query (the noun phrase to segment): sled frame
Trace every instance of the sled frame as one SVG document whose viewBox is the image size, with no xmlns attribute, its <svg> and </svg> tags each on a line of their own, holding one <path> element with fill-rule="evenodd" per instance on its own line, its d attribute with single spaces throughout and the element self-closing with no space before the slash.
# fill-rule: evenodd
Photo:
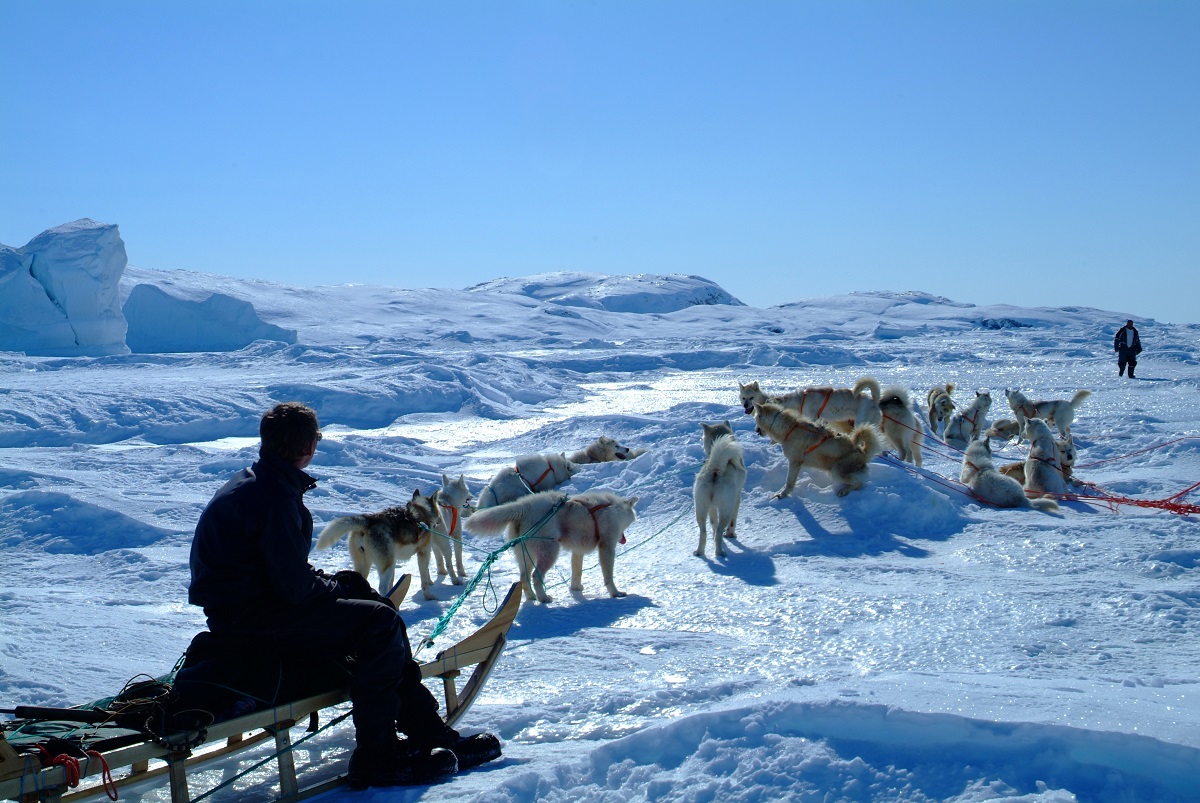
<svg viewBox="0 0 1200 803">
<path fill-rule="evenodd" d="M 348 691 L 341 689 L 214 724 L 207 729 L 204 743 L 190 750 L 173 750 L 151 740 L 100 752 L 114 776 L 112 784 L 119 788 L 166 775 L 169 780 L 172 803 L 187 803 L 191 800 L 187 778 L 187 770 L 221 757 L 241 752 L 269 739 L 274 739 L 280 786 L 278 801 L 298 801 L 345 784 L 345 774 L 302 789 L 298 783 L 289 730 L 301 723 L 314 730 L 320 711 L 348 702 Z M 506 645 L 506 634 L 518 612 L 521 598 L 519 583 L 513 584 L 493 617 L 479 629 L 453 645 L 439 652 L 433 660 L 421 664 L 422 679 L 441 678 L 445 705 L 445 721 L 452 727 L 476 700 Z M 0 800 L 15 800 L 24 803 L 65 803 L 104 794 L 104 787 L 100 780 L 103 764 L 94 758 L 80 759 L 80 788 L 69 789 L 66 768 L 58 766 L 41 767 L 40 761 L 29 754 L 18 754 L 0 733 Z M 409 585 L 402 580 L 391 596 L 403 600 Z M 459 689 L 458 679 L 473 666 L 464 685 Z M 115 777 L 121 768 L 129 768 L 125 774 Z M 84 787 L 84 778 L 93 783 Z"/>
</svg>

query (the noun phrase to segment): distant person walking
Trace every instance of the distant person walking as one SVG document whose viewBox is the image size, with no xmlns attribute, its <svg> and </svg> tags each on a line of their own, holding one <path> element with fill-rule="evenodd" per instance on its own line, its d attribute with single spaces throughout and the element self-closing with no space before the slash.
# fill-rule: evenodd
<svg viewBox="0 0 1200 803">
<path fill-rule="evenodd" d="M 1118 330 L 1114 338 L 1114 349 L 1118 355 L 1119 375 L 1124 375 L 1128 365 L 1128 378 L 1135 378 L 1134 372 L 1137 362 L 1137 356 L 1142 350 L 1139 334 L 1132 320 L 1128 320 L 1125 326 Z"/>
</svg>

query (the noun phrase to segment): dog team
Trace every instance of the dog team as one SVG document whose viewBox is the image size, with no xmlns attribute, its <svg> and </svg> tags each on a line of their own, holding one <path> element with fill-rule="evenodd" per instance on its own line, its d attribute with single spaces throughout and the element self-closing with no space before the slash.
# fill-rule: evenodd
<svg viewBox="0 0 1200 803">
<path fill-rule="evenodd" d="M 365 577 L 375 568 L 381 595 L 391 590 L 396 565 L 416 555 L 424 599 L 435 599 L 429 561 L 455 585 L 466 582 L 462 556 L 462 530 L 482 535 L 504 534 L 507 541 L 522 540 L 514 549 L 526 601 L 551 602 L 542 579 L 564 549 L 571 554 L 571 591 L 582 591 L 582 557 L 596 550 L 606 590 L 613 597 L 625 596 L 612 579 L 616 549 L 635 520 L 636 497 L 625 498 L 604 490 L 571 495 L 555 490 L 589 464 L 632 459 L 644 453 L 602 436 L 575 453 L 544 453 L 523 456 L 494 475 L 472 509 L 466 479 L 442 476 L 442 486 L 426 497 L 417 489 L 407 504 L 372 514 L 339 517 L 329 522 L 318 536 L 317 549 L 326 549 L 348 535 L 352 567 Z M 756 433 L 778 445 L 788 464 L 787 479 L 772 499 L 790 496 L 802 468 L 822 470 L 839 483 L 836 492 L 840 497 L 865 486 L 871 461 L 890 445 L 901 460 L 922 466 L 923 420 L 906 387 L 883 387 L 873 377 L 863 377 L 851 387 L 813 386 L 777 395 L 767 395 L 756 381 L 738 385 L 742 410 L 754 418 Z M 1055 496 L 1066 493 L 1076 455 L 1070 429 L 1077 408 L 1091 393 L 1081 389 L 1069 400 L 1031 400 L 1019 390 L 1004 390 L 1013 418 L 986 422 L 992 401 L 989 391 L 979 391 L 964 407 L 954 401 L 954 383 L 932 387 L 926 395 L 928 430 L 947 445 L 964 453 L 960 479 L 979 499 L 999 507 L 1058 511 Z M 737 518 L 747 474 L 743 451 L 729 421 L 701 425 L 704 461 L 693 482 L 693 500 L 699 539 L 694 555 L 704 556 L 710 528 L 716 557 L 726 556 L 724 539 L 736 539 Z M 995 468 L 991 448 L 991 438 L 1007 441 L 1026 439 L 1030 445 L 1027 459 Z"/>
</svg>

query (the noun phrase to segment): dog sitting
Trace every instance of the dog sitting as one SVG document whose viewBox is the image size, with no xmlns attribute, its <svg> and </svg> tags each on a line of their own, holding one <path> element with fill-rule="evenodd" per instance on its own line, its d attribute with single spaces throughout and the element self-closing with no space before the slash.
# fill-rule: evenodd
<svg viewBox="0 0 1200 803">
<path fill-rule="evenodd" d="M 699 543 L 693 555 L 703 557 L 707 538 L 706 526 L 711 522 L 714 537 L 715 557 L 725 557 L 724 538 L 736 538 L 736 522 L 746 478 L 743 450 L 735 435 L 729 422 L 715 425 L 702 424 L 703 434 L 702 444 L 706 459 L 694 480 L 693 493 L 696 520 L 699 530 Z"/>
<path fill-rule="evenodd" d="M 896 450 L 901 460 L 912 463 L 919 467 L 922 463 L 922 446 L 924 435 L 916 415 L 912 408 L 908 390 L 899 386 L 891 386 L 883 391 L 879 404 L 882 419 L 881 428 L 886 439 Z"/>
<path fill-rule="evenodd" d="M 869 461 L 882 453 L 882 443 L 876 427 L 871 424 L 860 424 L 847 436 L 824 425 L 804 418 L 799 412 L 770 403 L 755 404 L 753 408 L 757 432 L 780 445 L 789 467 L 786 483 L 772 498 L 784 498 L 792 493 L 801 468 L 807 465 L 826 471 L 844 484 L 837 489 L 837 496 L 843 496 L 854 490 L 862 488 L 867 477 Z"/>
<path fill-rule="evenodd" d="M 1071 434 L 1070 426 L 1073 422 L 1076 408 L 1091 395 L 1091 391 L 1084 389 L 1078 390 L 1070 400 L 1053 400 L 1031 401 L 1019 390 L 1005 389 L 1006 397 L 1020 427 L 1024 430 L 1026 419 L 1039 418 L 1056 427 L 1061 435 L 1065 437 Z"/>
<path fill-rule="evenodd" d="M 570 462 L 579 465 L 604 462 L 621 461 L 633 459 L 645 453 L 646 449 L 632 449 L 607 436 L 601 436 L 583 449 L 572 453 L 566 457 Z"/>
<path fill-rule="evenodd" d="M 946 426 L 943 440 L 947 445 L 960 450 L 965 450 L 968 444 L 979 437 L 983 431 L 987 413 L 990 408 L 992 400 L 989 390 L 977 391 L 975 399 L 967 408 L 955 411 Z"/>
<path fill-rule="evenodd" d="M 753 414 L 755 404 L 769 403 L 797 411 L 803 417 L 812 421 L 824 421 L 847 433 L 857 424 L 868 423 L 878 425 L 882 420 L 879 403 L 881 393 L 879 383 L 873 377 L 862 377 L 850 388 L 836 388 L 829 386 L 814 386 L 776 396 L 769 396 L 762 391 L 757 380 L 744 385 L 739 382 L 739 394 L 744 411 L 748 414 Z"/>
<path fill-rule="evenodd" d="M 552 602 L 544 587 L 544 575 L 555 563 L 562 548 L 572 553 L 571 590 L 582 591 L 582 562 L 585 554 L 597 549 L 605 585 L 611 597 L 624 597 L 626 593 L 618 590 L 612 578 L 617 544 L 625 542 L 625 531 L 636 519 L 634 508 L 638 497 L 622 498 L 610 492 L 596 491 L 571 496 L 559 491 L 544 491 L 475 512 L 466 522 L 466 528 L 473 533 L 486 535 L 504 532 L 508 542 L 528 534 L 527 539 L 513 548 L 520 570 L 521 581 L 527 601 Z"/>
<path fill-rule="evenodd" d="M 993 462 L 989 439 L 985 437 L 972 441 L 968 446 L 964 455 L 960 478 L 981 500 L 1000 508 L 1033 508 L 1044 511 L 1055 511 L 1060 508 L 1053 498 L 1040 498 L 1031 500 L 1027 498 L 1021 483 L 995 469 Z"/>
<path fill-rule="evenodd" d="M 529 494 L 552 489 L 570 480 L 579 471 L 579 465 L 570 461 L 563 453 L 543 453 L 519 457 L 514 466 L 504 468 L 498 471 L 480 494 L 477 509 L 482 509 L 511 501 Z"/>
<path fill-rule="evenodd" d="M 935 435 L 941 435 L 956 407 L 951 397 L 956 386 L 952 382 L 944 385 L 935 386 L 928 391 L 927 396 L 928 418 L 930 429 Z"/>
<path fill-rule="evenodd" d="M 1067 493 L 1067 488 L 1057 446 L 1051 429 L 1044 420 L 1037 418 L 1027 418 L 1023 435 L 1030 441 L 1030 449 L 1025 465 L 1025 478 L 1024 487 L 1026 496 L 1033 498 L 1037 497 L 1059 495 Z"/>
<path fill-rule="evenodd" d="M 393 586 L 395 565 L 417 555 L 423 595 L 426 600 L 437 599 L 431 589 L 433 584 L 429 571 L 432 535 L 431 530 L 442 523 L 437 511 L 438 491 L 428 498 L 415 489 L 411 500 L 404 506 L 390 507 L 378 513 L 338 517 L 329 522 L 322 530 L 317 539 L 316 549 L 323 550 L 328 548 L 349 533 L 349 552 L 354 570 L 367 579 L 373 566 L 378 574 L 378 592 L 386 597 Z"/>
<path fill-rule="evenodd" d="M 1064 482 L 1069 485 L 1073 479 L 1073 467 L 1077 458 L 1077 451 L 1072 438 L 1060 438 L 1055 439 L 1055 445 L 1058 450 L 1059 461 Z M 1015 480 L 1023 485 L 1025 481 L 1025 461 L 1018 461 L 1002 466 L 999 471 Z"/>
</svg>

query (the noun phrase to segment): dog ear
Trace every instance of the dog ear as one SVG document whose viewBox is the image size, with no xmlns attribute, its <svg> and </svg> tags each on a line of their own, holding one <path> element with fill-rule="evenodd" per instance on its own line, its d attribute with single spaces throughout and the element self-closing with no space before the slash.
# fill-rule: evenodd
<svg viewBox="0 0 1200 803">
<path fill-rule="evenodd" d="M 639 500 L 639 497 L 635 496 L 629 498 L 625 500 L 629 507 L 633 508 Z"/>
</svg>

